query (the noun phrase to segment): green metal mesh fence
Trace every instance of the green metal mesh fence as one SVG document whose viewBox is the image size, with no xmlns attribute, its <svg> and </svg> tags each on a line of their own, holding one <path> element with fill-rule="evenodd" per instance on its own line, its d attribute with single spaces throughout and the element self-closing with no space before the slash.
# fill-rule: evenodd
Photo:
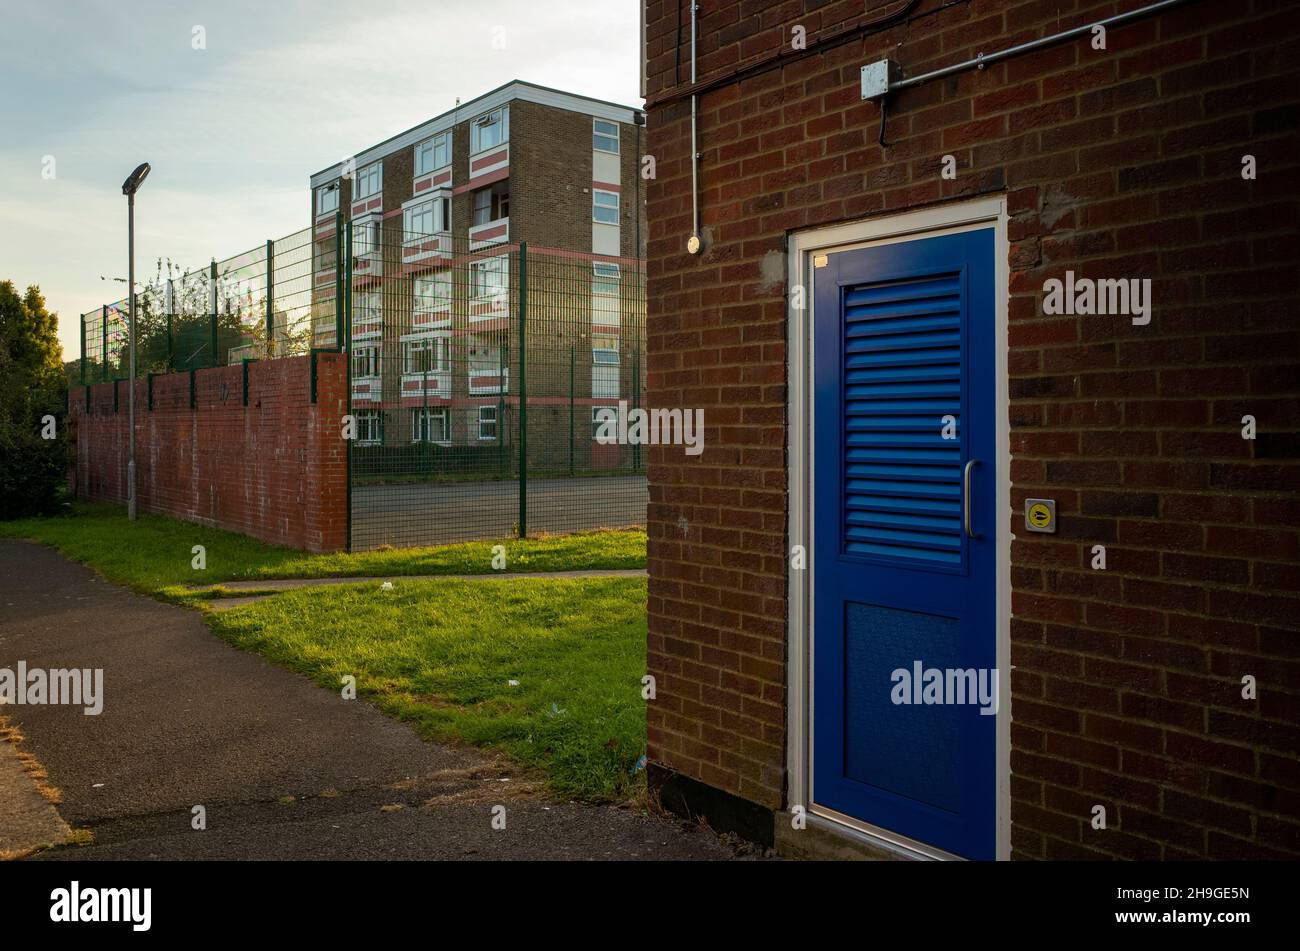
<svg viewBox="0 0 1300 951">
<path fill-rule="evenodd" d="M 394 216 L 352 225 L 350 337 L 352 410 L 358 429 L 351 451 L 353 549 L 424 544 L 542 532 L 565 532 L 645 523 L 646 488 L 641 450 L 595 442 L 592 414 L 597 407 L 639 403 L 644 381 L 645 279 L 638 262 L 594 258 L 592 254 L 462 239 L 401 229 L 402 220 Z"/>
<path fill-rule="evenodd" d="M 135 291 L 138 317 L 136 330 L 137 374 L 141 375 L 226 365 L 246 360 L 306 353 L 310 347 L 313 304 L 311 231 L 304 230 L 246 252 L 189 272 L 160 261 L 153 277 L 142 280 Z M 128 332 L 129 300 L 120 300 L 82 315 L 82 383 L 125 378 L 129 375 Z"/>
<path fill-rule="evenodd" d="M 354 550 L 645 524 L 645 464 L 641 448 L 596 441 L 596 412 L 641 405 L 645 374 L 645 275 L 638 260 L 505 242 L 475 241 L 426 230 L 406 231 L 401 211 L 344 225 L 340 217 L 190 272 L 163 265 L 137 288 L 137 374 L 195 369 L 339 348 L 349 350 L 350 410 L 356 429 L 349 446 L 351 545 Z M 128 376 L 126 300 L 82 314 L 82 381 L 89 383 Z"/>
</svg>

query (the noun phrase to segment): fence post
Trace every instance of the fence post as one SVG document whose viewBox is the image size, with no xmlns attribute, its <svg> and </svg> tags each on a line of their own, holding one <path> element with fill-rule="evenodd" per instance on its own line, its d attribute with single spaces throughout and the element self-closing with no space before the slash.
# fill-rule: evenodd
<svg viewBox="0 0 1300 951">
<path fill-rule="evenodd" d="M 346 299 L 346 310 L 340 310 L 341 301 L 336 298 L 336 333 L 341 329 L 342 335 L 336 336 L 336 349 L 345 357 L 345 409 L 347 414 L 352 415 L 353 406 L 351 340 L 351 307 L 352 233 L 349 225 L 346 242 L 340 246 L 346 253 L 347 268 Z M 354 438 L 346 443 L 345 462 L 345 517 L 346 549 L 349 553 L 353 551 L 352 476 Z M 336 291 L 344 289 L 339 273 L 339 264 L 336 256 Z M 336 241 L 342 227 L 342 211 L 336 213 Z M 379 418 L 381 447 L 383 443 L 384 411 L 379 409 Z M 343 347 L 346 339 L 347 347 Z"/>
<path fill-rule="evenodd" d="M 101 306 L 101 381 L 106 381 L 108 377 L 107 323 L 108 311 L 108 305 Z"/>
<path fill-rule="evenodd" d="M 570 351 L 569 411 L 569 460 L 570 476 L 574 476 L 575 468 L 575 429 L 574 422 L 575 382 L 576 352 L 575 347 L 571 344 Z"/>
<path fill-rule="evenodd" d="M 633 409 L 639 408 L 640 386 L 640 368 L 639 364 L 640 350 L 639 346 L 635 346 L 633 352 L 633 372 L 632 385 Z M 641 466 L 640 455 L 640 445 L 637 441 L 633 446 L 633 471 L 639 471 Z"/>
<path fill-rule="evenodd" d="M 507 392 L 506 369 L 508 365 L 508 346 L 509 336 L 507 331 L 501 336 L 498 348 L 498 407 L 497 426 L 498 468 L 500 473 L 503 477 L 506 471 L 504 447 L 508 430 L 504 416 L 505 397 Z"/>
<path fill-rule="evenodd" d="M 268 358 L 273 356 L 274 327 L 273 314 L 274 286 L 274 244 L 273 240 L 268 239 L 266 243 L 266 291 L 265 296 L 266 340 L 266 354 Z"/>
<path fill-rule="evenodd" d="M 86 382 L 86 364 L 85 317 L 83 313 L 80 317 L 81 338 L 80 336 L 80 382 L 83 386 Z"/>
<path fill-rule="evenodd" d="M 210 320 L 211 353 L 209 366 L 214 367 L 218 366 L 217 348 L 218 344 L 217 326 L 218 310 L 219 303 L 217 297 L 217 266 L 215 260 L 210 263 L 209 283 L 209 298 L 211 307 Z"/>
<path fill-rule="evenodd" d="M 341 351 L 343 346 L 344 324 L 343 300 L 344 296 L 344 281 L 343 258 L 344 253 L 343 230 L 343 218 L 340 210 L 336 215 L 335 225 L 336 229 L 335 252 L 336 256 L 335 306 L 336 315 L 336 347 Z"/>
<path fill-rule="evenodd" d="M 167 358 L 167 369 L 169 373 L 175 371 L 173 325 L 173 317 L 175 310 L 175 294 L 173 280 L 169 277 L 166 284 L 165 300 L 166 310 Z"/>
<path fill-rule="evenodd" d="M 526 357 L 527 348 L 526 329 L 528 288 L 527 281 L 527 241 L 521 241 L 519 247 L 518 289 L 519 339 L 519 394 L 520 416 L 519 477 L 519 538 L 527 538 L 527 402 Z"/>
</svg>

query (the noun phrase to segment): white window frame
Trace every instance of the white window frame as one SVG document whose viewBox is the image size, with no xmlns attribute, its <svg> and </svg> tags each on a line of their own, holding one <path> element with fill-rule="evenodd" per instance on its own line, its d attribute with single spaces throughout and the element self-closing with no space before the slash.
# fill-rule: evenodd
<svg viewBox="0 0 1300 951">
<path fill-rule="evenodd" d="M 429 352 L 431 356 L 427 373 L 431 374 L 444 373 L 447 368 L 448 346 L 446 337 L 426 337 L 404 341 L 402 350 L 403 370 L 404 375 L 418 375 L 424 372 L 423 367 L 418 365 L 412 368 L 412 356 L 417 353 Z"/>
<path fill-rule="evenodd" d="M 427 312 L 452 305 L 453 289 L 452 272 L 448 269 L 427 274 L 415 276 L 412 281 L 412 302 L 413 310 L 419 312 Z M 444 288 L 445 292 L 429 293 L 431 288 Z"/>
<path fill-rule="evenodd" d="M 431 196 L 425 200 L 407 205 L 403 209 L 403 232 L 406 240 L 410 240 L 417 237 L 430 237 L 450 231 L 450 199 L 443 197 Z M 429 222 L 429 230 L 420 230 L 414 226 L 417 218 L 427 217 Z"/>
<path fill-rule="evenodd" d="M 354 299 L 353 322 L 358 323 L 382 320 L 383 312 L 383 297 L 381 289 L 377 287 L 368 287 L 354 291 Z"/>
<path fill-rule="evenodd" d="M 621 324 L 621 285 L 619 265 L 615 263 L 593 262 L 592 291 L 592 307 L 591 311 L 592 323 L 601 323 L 608 326 L 617 326 Z M 598 315 L 603 319 L 598 321 Z"/>
<path fill-rule="evenodd" d="M 382 442 L 382 411 L 375 409 L 366 410 L 359 409 L 355 411 L 357 426 L 357 432 L 356 445 L 374 445 Z M 368 431 L 373 429 L 373 433 Z"/>
<path fill-rule="evenodd" d="M 598 223 L 616 225 L 620 224 L 621 208 L 621 202 L 619 193 L 600 189 L 592 189 L 592 221 Z M 598 211 L 613 211 L 613 220 L 609 221 L 596 215 Z M 598 196 L 607 196 L 613 199 L 612 204 L 601 204 L 598 200 Z"/>
<path fill-rule="evenodd" d="M 446 407 L 416 407 L 411 409 L 411 443 L 429 442 L 446 445 L 450 443 L 450 418 Z M 434 419 L 440 420 L 441 438 L 432 438 L 432 423 Z"/>
<path fill-rule="evenodd" d="M 471 138 L 470 149 L 470 154 L 475 155 L 507 143 L 509 139 L 509 107 L 504 105 L 474 118 L 470 123 Z M 500 124 L 500 136 L 498 140 L 488 145 L 483 145 L 481 133 L 482 129 Z"/>
<path fill-rule="evenodd" d="M 615 155 L 619 155 L 620 128 L 618 123 L 593 117 L 593 151 L 597 151 Z M 612 140 L 613 148 L 602 147 L 601 140 Z M 605 131 L 601 126 L 608 126 L 612 131 Z"/>
<path fill-rule="evenodd" d="M 382 349 L 378 342 L 372 344 L 366 343 L 356 345 L 352 348 L 353 374 L 354 378 L 365 378 L 382 376 Z M 361 372 L 362 366 L 371 372 Z"/>
<path fill-rule="evenodd" d="M 382 220 L 376 213 L 355 219 L 351 224 L 352 230 L 352 252 L 354 257 L 377 252 L 381 244 L 381 226 Z"/>
<path fill-rule="evenodd" d="M 620 397 L 621 379 L 621 362 L 619 350 L 610 348 L 592 348 L 592 398 L 616 398 Z M 606 375 L 597 371 L 613 369 L 612 380 L 600 380 L 601 387 L 597 386 L 597 377 Z"/>
<path fill-rule="evenodd" d="M 499 426 L 498 406 L 480 406 L 478 417 L 478 439 L 482 441 L 494 441 L 498 438 Z M 490 425 L 492 429 L 492 435 L 484 435 L 484 425 Z M 491 420 L 485 419 L 485 413 L 491 413 Z"/>
<path fill-rule="evenodd" d="M 370 198 L 382 193 L 383 181 L 383 164 L 381 160 L 371 163 L 356 172 L 354 179 L 354 186 L 353 201 L 355 202 Z"/>
<path fill-rule="evenodd" d="M 414 148 L 414 161 L 415 177 L 420 177 L 451 164 L 451 133 L 447 131 L 430 137 L 417 144 Z M 437 157 L 441 149 L 443 156 L 443 160 L 438 162 Z"/>
<path fill-rule="evenodd" d="M 503 256 L 485 258 L 470 263 L 470 291 L 471 299 L 476 301 L 491 300 L 501 297 L 508 297 L 510 276 L 508 259 Z M 477 275 L 488 268 L 489 263 L 501 276 L 501 284 L 493 288 L 488 288 L 489 293 L 481 293 L 477 286 L 478 282 Z"/>
<path fill-rule="evenodd" d="M 316 214 L 319 216 L 333 212 L 337 212 L 339 205 L 340 187 L 338 181 L 334 183 L 318 188 L 316 192 Z M 323 208 L 321 199 L 328 195 L 333 195 L 333 203 L 331 207 Z"/>
<path fill-rule="evenodd" d="M 507 179 L 504 191 L 498 191 L 497 187 L 500 183 L 489 185 L 472 192 L 470 205 L 471 227 L 478 227 L 500 221 L 508 220 L 510 196 Z M 480 222 L 479 217 L 481 198 L 487 198 L 486 210 L 487 216 Z"/>
</svg>

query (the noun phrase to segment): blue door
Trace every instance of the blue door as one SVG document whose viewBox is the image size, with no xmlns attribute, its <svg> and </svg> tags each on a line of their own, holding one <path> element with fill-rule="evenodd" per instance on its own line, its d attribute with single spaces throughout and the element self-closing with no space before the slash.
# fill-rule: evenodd
<svg viewBox="0 0 1300 951">
<path fill-rule="evenodd" d="M 813 268 L 815 304 L 814 356 L 813 735 L 813 801 L 850 817 L 970 859 L 994 859 L 996 828 L 996 547 L 994 231 L 988 228 L 818 256 Z"/>
</svg>

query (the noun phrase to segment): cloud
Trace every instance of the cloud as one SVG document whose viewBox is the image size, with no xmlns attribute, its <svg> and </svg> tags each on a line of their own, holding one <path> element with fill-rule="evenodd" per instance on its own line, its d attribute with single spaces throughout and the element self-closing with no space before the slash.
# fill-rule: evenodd
<svg viewBox="0 0 1300 951">
<path fill-rule="evenodd" d="M 137 200 L 137 271 L 150 274 L 159 255 L 192 266 L 230 255 L 307 226 L 310 174 L 452 107 L 516 78 L 613 101 L 638 102 L 637 6 L 603 0 L 573 0 L 562 5 L 484 0 L 471 4 L 406 0 L 375 7 L 340 2 L 116 3 L 101 0 L 69 10 L 28 5 L 9 18 L 0 45 L 0 86 L 19 92 L 0 106 L 6 137 L 0 145 L 0 176 L 10 185 L 0 192 L 0 278 L 41 285 L 51 306 L 61 313 L 60 331 L 68 356 L 76 355 L 79 313 L 121 296 L 122 285 L 98 279 L 125 274 L 126 210 L 120 183 L 139 160 L 150 160 L 154 170 Z M 58 178 L 42 180 L 41 160 L 53 154 Z M 191 49 L 193 26 L 204 26 L 207 49 Z"/>
</svg>

